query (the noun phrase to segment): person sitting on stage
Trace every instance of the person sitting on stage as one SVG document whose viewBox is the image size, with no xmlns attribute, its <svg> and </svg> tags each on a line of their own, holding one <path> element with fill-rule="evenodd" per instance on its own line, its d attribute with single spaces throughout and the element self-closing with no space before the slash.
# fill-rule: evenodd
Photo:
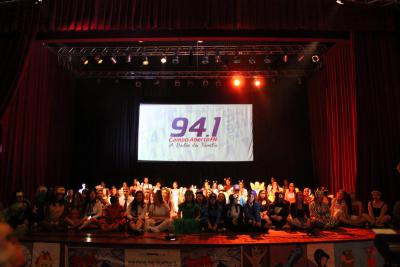
<svg viewBox="0 0 400 267">
<path fill-rule="evenodd" d="M 225 222 L 227 215 L 227 208 L 226 193 L 224 192 L 219 192 L 217 196 L 217 204 L 219 208 L 221 211 L 220 224 L 223 225 L 225 224 Z M 221 229 L 224 230 L 226 229 Z"/>
<path fill-rule="evenodd" d="M 381 200 L 381 192 L 376 190 L 375 190 L 371 192 L 372 198 L 372 202 L 371 200 L 368 204 L 368 214 L 364 214 L 364 218 L 366 219 L 367 223 L 366 227 L 374 226 L 377 227 L 381 227 L 385 226 L 385 224 L 389 223 L 391 219 L 390 215 L 388 213 L 388 206 L 385 202 Z"/>
<path fill-rule="evenodd" d="M 271 224 L 271 222 L 268 216 L 268 210 L 270 203 L 267 197 L 266 192 L 265 190 L 260 190 L 258 196 L 256 200 L 260 205 L 261 209 L 261 211 L 260 215 L 262 220 L 266 221 L 269 227 Z"/>
<path fill-rule="evenodd" d="M 244 209 L 242 205 L 240 205 L 239 201 L 239 197 L 237 194 L 233 194 L 229 196 L 229 204 L 227 208 L 227 215 L 225 221 L 226 228 L 232 231 L 238 232 L 243 230 L 244 222 Z"/>
<path fill-rule="evenodd" d="M 44 220 L 39 223 L 39 224 L 44 231 L 67 231 L 69 222 L 71 224 L 73 223 L 67 219 L 67 210 L 65 206 L 64 196 L 65 194 L 65 189 L 62 187 L 56 187 L 50 197 L 50 199 L 45 209 L 45 215 Z"/>
<path fill-rule="evenodd" d="M 170 217 L 170 208 L 166 202 L 163 199 L 162 193 L 159 189 L 154 195 L 154 203 L 149 206 L 149 214 L 145 221 L 145 230 L 155 232 L 155 233 L 168 230 L 168 231 L 172 231 L 172 225 L 173 221 Z"/>
<path fill-rule="evenodd" d="M 233 193 L 232 192 L 232 189 L 231 178 L 229 177 L 225 178 L 224 179 L 224 187 L 223 191 L 229 194 Z"/>
<path fill-rule="evenodd" d="M 268 212 L 268 216 L 273 226 L 278 229 L 287 229 L 291 227 L 287 224 L 287 218 L 289 214 L 289 202 L 285 201 L 284 199 L 283 192 L 276 192 L 275 194 L 275 198 L 274 202 L 269 205 Z"/>
<path fill-rule="evenodd" d="M 223 225 L 220 224 L 221 212 L 221 210 L 218 205 L 216 199 L 217 199 L 217 195 L 213 194 L 211 194 L 208 201 L 208 205 L 206 210 L 205 212 L 201 212 L 200 223 L 202 231 L 211 231 L 215 232 L 219 229 L 222 229 Z"/>
<path fill-rule="evenodd" d="M 195 203 L 194 195 L 192 190 L 186 190 L 185 195 L 184 202 L 179 205 L 178 216 L 178 220 L 177 218 L 174 222 L 175 233 L 195 233 L 199 231 L 199 222 L 200 208 L 196 202 Z"/>
<path fill-rule="evenodd" d="M 98 227 L 98 220 L 102 215 L 103 208 L 102 199 L 102 191 L 99 190 L 97 193 L 95 190 L 90 190 L 86 201 L 84 205 L 84 214 L 83 223 L 78 228 L 79 231 L 84 229 L 89 228 L 93 229 Z"/>
<path fill-rule="evenodd" d="M 304 188 L 303 191 L 303 201 L 304 209 L 308 218 L 310 218 L 310 211 L 309 209 L 310 205 L 314 199 L 314 195 L 312 193 L 310 188 Z"/>
<path fill-rule="evenodd" d="M 153 186 L 152 192 L 155 193 L 160 190 L 161 190 L 161 183 L 159 182 L 158 181 L 154 187 Z"/>
<path fill-rule="evenodd" d="M 290 183 L 289 186 L 288 190 L 286 190 L 284 199 L 291 204 L 292 202 L 293 204 L 296 200 L 296 191 L 294 183 Z"/>
<path fill-rule="evenodd" d="M 140 183 L 137 178 L 134 178 L 133 181 L 132 186 L 131 184 L 130 191 L 133 193 L 131 194 L 135 194 L 137 190 L 138 191 L 142 189 Z"/>
<path fill-rule="evenodd" d="M 148 177 L 144 177 L 143 181 L 141 185 L 143 191 L 150 190 L 152 190 L 153 187 L 152 184 L 149 183 L 149 179 Z"/>
<path fill-rule="evenodd" d="M 338 225 L 338 221 L 333 217 L 330 214 L 330 209 L 329 204 L 324 201 L 325 196 L 323 191 L 317 190 L 315 193 L 315 198 L 313 202 L 311 203 L 310 208 L 310 213 L 311 225 L 316 227 L 328 229 L 336 227 Z"/>
<path fill-rule="evenodd" d="M 208 205 L 207 200 L 204 196 L 203 191 L 200 189 L 197 190 L 195 195 L 196 199 L 195 199 L 197 204 L 200 208 L 201 212 L 204 209 L 206 209 Z"/>
<path fill-rule="evenodd" d="M 333 198 L 331 202 L 331 216 L 335 218 L 339 223 L 346 224 L 348 225 L 351 224 L 350 219 L 348 212 L 348 208 L 344 198 L 344 194 L 343 190 L 339 190 L 336 194 L 336 198 Z"/>
<path fill-rule="evenodd" d="M 144 202 L 144 195 L 142 191 L 136 191 L 135 195 L 133 200 L 128 207 L 127 213 L 127 217 L 129 221 L 129 227 L 134 233 L 138 234 L 143 233 L 144 222 L 147 211 L 148 211 L 147 206 Z"/>
<path fill-rule="evenodd" d="M 28 200 L 24 198 L 24 194 L 21 190 L 16 191 L 18 192 L 13 193 L 13 198 L 12 203 L 8 209 L 6 214 L 7 218 L 9 224 L 20 233 L 23 234 L 27 232 L 29 228 L 31 216 L 31 205 Z"/>
<path fill-rule="evenodd" d="M 291 227 L 295 228 L 296 229 L 307 230 L 311 229 L 311 223 L 309 218 L 307 214 L 304 202 L 304 196 L 302 191 L 296 193 L 296 198 L 295 202 L 290 204 L 290 216 L 288 217 L 288 221 Z"/>
<path fill-rule="evenodd" d="M 168 207 L 170 211 L 170 217 L 172 218 L 176 218 L 177 216 L 177 210 L 175 210 L 174 204 L 172 201 L 171 192 L 169 188 L 165 187 L 161 189 L 161 192 L 163 201 Z"/>
<path fill-rule="evenodd" d="M 284 194 L 289 190 L 289 183 L 287 179 L 285 178 L 283 181 L 283 183 L 282 190 Z"/>
<path fill-rule="evenodd" d="M 214 194 L 218 194 L 219 192 L 218 185 L 218 181 L 216 180 L 214 180 L 212 184 L 212 186 L 211 190 Z"/>
<path fill-rule="evenodd" d="M 245 227 L 251 231 L 260 231 L 264 228 L 263 227 L 260 214 L 261 208 L 259 203 L 255 201 L 257 195 L 256 191 L 252 190 L 244 207 L 244 215 Z"/>
<path fill-rule="evenodd" d="M 247 201 L 248 193 L 247 189 L 245 187 L 244 182 L 243 180 L 239 180 L 239 200 L 241 201 L 239 201 L 242 206 L 244 206 L 244 205 Z"/>
<path fill-rule="evenodd" d="M 276 181 L 275 177 L 271 177 L 270 180 L 270 184 L 267 185 L 267 196 L 269 196 L 273 186 L 274 182 L 276 182 Z"/>
<path fill-rule="evenodd" d="M 126 221 L 126 216 L 124 208 L 119 204 L 118 198 L 114 196 L 110 198 L 111 203 L 110 205 L 106 207 L 103 213 L 103 215 L 99 220 L 99 224 L 101 231 L 118 231 L 116 230 L 122 231 L 125 229 Z"/>
<path fill-rule="evenodd" d="M 272 187 L 270 191 L 269 192 L 268 198 L 271 203 L 274 202 L 276 193 L 278 192 L 282 192 L 282 189 L 281 189 L 276 181 L 275 180 L 272 184 Z"/>
<path fill-rule="evenodd" d="M 83 200 L 81 195 L 77 190 L 74 194 L 73 200 L 72 204 L 68 208 L 66 220 L 67 220 L 69 224 L 68 227 L 69 229 L 73 229 L 77 227 L 82 223 L 83 219 L 82 215 L 83 205 Z"/>
<path fill-rule="evenodd" d="M 123 193 L 119 198 L 119 204 L 123 207 L 126 212 L 128 208 L 128 207 L 133 200 L 133 196 L 132 196 L 128 187 L 124 187 L 126 188 L 123 188 Z"/>
</svg>

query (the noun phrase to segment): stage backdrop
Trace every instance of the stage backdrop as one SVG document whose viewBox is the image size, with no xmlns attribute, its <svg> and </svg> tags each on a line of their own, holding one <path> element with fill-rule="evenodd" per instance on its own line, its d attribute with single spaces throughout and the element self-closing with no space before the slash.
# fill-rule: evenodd
<svg viewBox="0 0 400 267">
<path fill-rule="evenodd" d="M 203 179 L 221 179 L 231 175 L 235 183 L 239 179 L 259 179 L 265 182 L 271 176 L 293 180 L 300 185 L 312 185 L 312 169 L 309 132 L 307 100 L 307 92 L 303 85 L 299 85 L 297 79 L 283 79 L 267 85 L 267 89 L 257 90 L 250 86 L 239 91 L 235 90 L 227 83 L 219 87 L 213 86 L 214 82 L 210 82 L 208 87 L 203 87 L 202 81 L 195 81 L 192 87 L 186 87 L 186 82 L 182 82 L 180 87 L 174 87 L 173 81 L 161 81 L 160 85 L 155 85 L 152 80 L 142 81 L 142 87 L 136 87 L 134 82 L 127 80 L 83 80 L 79 81 L 76 90 L 74 164 L 74 181 L 77 186 L 82 181 L 94 184 L 103 179 L 110 185 L 119 185 L 125 180 L 131 184 L 133 177 L 149 176 L 152 181 L 158 179 L 168 184 L 175 180 L 180 181 L 182 185 L 200 184 Z M 250 140 L 246 141 L 248 146 L 237 156 L 246 159 L 251 159 L 251 151 L 253 150 L 253 161 L 219 162 L 194 162 L 138 161 L 138 149 L 139 105 L 146 104 L 206 104 L 210 105 L 221 104 L 251 104 L 253 116 L 253 149 Z M 251 115 L 247 114 L 240 122 L 244 125 L 248 136 L 251 129 Z M 197 121 L 190 118 L 187 129 Z M 164 116 L 160 111 L 156 123 Z M 251 112 L 251 108 L 246 108 L 246 114 Z M 170 131 L 177 134 L 181 131 Z M 221 120 L 220 132 L 223 127 Z M 177 126 L 182 126 L 181 121 Z"/>
<path fill-rule="evenodd" d="M 252 122 L 252 105 L 140 105 L 139 118 L 138 160 L 161 161 L 253 161 L 253 153 Z"/>
</svg>

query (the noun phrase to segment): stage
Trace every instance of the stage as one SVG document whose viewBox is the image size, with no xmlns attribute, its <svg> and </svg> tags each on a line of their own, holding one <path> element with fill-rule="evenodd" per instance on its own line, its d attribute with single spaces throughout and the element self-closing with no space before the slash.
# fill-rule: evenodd
<svg viewBox="0 0 400 267">
<path fill-rule="evenodd" d="M 339 228 L 334 230 L 320 230 L 310 233 L 294 231 L 290 232 L 271 230 L 267 233 L 249 233 L 245 234 L 219 233 L 205 233 L 185 235 L 178 235 L 174 241 L 166 240 L 166 233 L 147 233 L 138 236 L 126 233 L 73 232 L 63 233 L 34 233 L 22 239 L 22 243 L 31 254 L 32 267 L 39 257 L 49 252 L 52 256 L 54 266 L 212 266 L 315 266 L 316 258 L 320 253 L 328 255 L 330 266 L 339 266 L 344 259 L 352 259 L 356 266 L 383 266 L 383 260 L 374 245 L 375 234 L 372 230 L 351 228 Z M 377 265 L 368 265 L 369 261 L 374 261 Z M 296 263 L 292 265 L 283 264 Z"/>
</svg>

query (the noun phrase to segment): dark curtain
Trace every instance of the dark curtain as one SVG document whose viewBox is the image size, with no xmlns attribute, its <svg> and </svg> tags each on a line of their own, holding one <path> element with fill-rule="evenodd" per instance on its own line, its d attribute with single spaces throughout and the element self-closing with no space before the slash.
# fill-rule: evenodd
<svg viewBox="0 0 400 267">
<path fill-rule="evenodd" d="M 72 186 L 80 185 L 81 180 L 94 185 L 104 180 L 110 185 L 120 185 L 124 180 L 131 183 L 134 177 L 142 178 L 147 175 L 153 181 L 159 179 L 165 184 L 170 185 L 174 179 L 185 185 L 195 184 L 199 186 L 204 179 L 218 179 L 222 182 L 223 177 L 231 176 L 235 183 L 238 179 L 268 181 L 271 176 L 276 176 L 282 184 L 283 177 L 293 181 L 299 186 L 309 185 L 313 183 L 312 179 L 310 142 L 307 119 L 307 94 L 303 85 L 299 85 L 297 79 L 283 79 L 274 84 L 270 82 L 265 90 L 255 90 L 250 86 L 239 93 L 232 90 L 228 82 L 220 87 L 215 87 L 211 81 L 208 87 L 203 87 L 202 82 L 197 80 L 192 87 L 187 87 L 186 82 L 182 81 L 181 87 L 174 87 L 173 81 L 162 81 L 160 85 L 154 85 L 152 81 L 144 81 L 141 88 L 136 88 L 134 82 L 123 80 L 116 83 L 112 80 L 103 80 L 99 83 L 95 80 L 81 80 L 76 91 L 75 128 L 74 179 Z M 137 162 L 138 103 L 192 103 L 196 104 L 247 103 L 253 104 L 254 145 L 254 162 Z"/>
<path fill-rule="evenodd" d="M 337 43 L 324 57 L 324 68 L 313 75 L 308 84 L 310 129 L 312 138 L 312 155 L 313 159 L 314 175 L 318 185 L 328 187 L 331 192 L 335 192 L 339 189 L 344 189 L 350 191 L 356 190 L 356 148 L 357 118 L 356 95 L 352 57 L 352 53 L 349 43 Z"/>
<path fill-rule="evenodd" d="M 10 102 L 1 120 L 3 131 L 3 144 L 0 195 L 5 202 L 12 191 L 22 187 L 29 196 L 33 193 L 37 186 L 43 184 L 51 186 L 62 184 L 70 178 L 70 156 L 72 147 L 71 142 L 73 125 L 71 120 L 72 116 L 72 94 L 74 86 L 73 81 L 68 72 L 58 66 L 57 58 L 53 55 L 39 42 L 34 42 L 31 48 L 32 50 L 26 66 L 20 77 L 20 81 Z"/>
<path fill-rule="evenodd" d="M 17 1 L 12 3 L 2 3 L 0 6 L 0 69 L 1 76 L 0 83 L 0 116 L 4 111 L 19 81 L 20 74 L 26 63 L 26 58 L 28 57 L 31 45 L 35 38 L 37 30 L 38 22 L 40 17 L 38 8 L 34 5 L 33 1 Z"/>
<path fill-rule="evenodd" d="M 42 2 L 47 15 L 41 22 L 41 32 L 97 31 L 130 31 L 172 30 L 172 31 L 189 29 L 204 30 L 274 30 L 343 31 L 364 29 L 389 31 L 394 29 L 395 13 L 393 9 L 380 9 L 372 6 L 347 4 L 342 6 L 331 0 L 253 0 L 249 1 L 237 0 L 206 0 L 198 1 L 176 0 L 72 0 L 68 1 L 51 0 Z"/>
<path fill-rule="evenodd" d="M 395 168 L 400 158 L 400 56 L 399 48 L 400 46 L 399 35 L 380 33 L 358 32 L 353 35 L 357 90 L 358 117 L 357 142 L 357 187 L 363 194 L 364 199 L 370 198 L 371 189 L 378 189 L 384 192 L 384 199 L 393 201 L 399 199 L 400 175 L 396 172 Z"/>
</svg>

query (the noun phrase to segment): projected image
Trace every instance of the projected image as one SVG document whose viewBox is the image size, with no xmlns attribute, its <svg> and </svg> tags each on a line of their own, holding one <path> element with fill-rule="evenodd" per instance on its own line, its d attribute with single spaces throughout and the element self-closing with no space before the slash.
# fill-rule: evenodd
<svg viewBox="0 0 400 267">
<path fill-rule="evenodd" d="M 253 161 L 253 156 L 252 109 L 252 105 L 248 104 L 216 105 L 161 105 L 141 104 L 139 114 L 138 160 L 149 161 Z"/>
</svg>

